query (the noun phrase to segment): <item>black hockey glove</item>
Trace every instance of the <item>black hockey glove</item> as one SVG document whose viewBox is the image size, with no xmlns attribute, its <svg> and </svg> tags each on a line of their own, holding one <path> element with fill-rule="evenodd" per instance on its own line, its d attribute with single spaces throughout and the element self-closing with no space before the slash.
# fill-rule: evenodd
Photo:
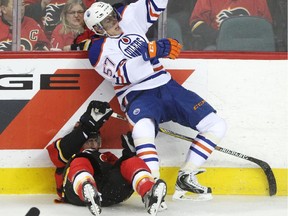
<svg viewBox="0 0 288 216">
<path fill-rule="evenodd" d="M 127 135 L 122 134 L 121 137 L 122 144 L 121 142 L 121 144 L 123 148 L 122 153 L 123 160 L 127 159 L 136 155 L 136 150 L 134 144 L 133 138 L 132 137 L 132 133 L 129 131 L 127 134 Z"/>
<path fill-rule="evenodd" d="M 131 131 L 126 134 L 128 135 L 123 134 L 121 135 L 121 139 L 122 143 L 121 144 L 123 148 L 122 152 L 122 156 L 118 159 L 114 165 L 116 167 L 120 167 L 121 163 L 126 160 L 134 156 L 136 156 L 136 151 L 133 140 Z"/>
<path fill-rule="evenodd" d="M 91 132 L 97 132 L 109 118 L 112 115 L 113 111 L 110 107 L 109 103 L 105 102 L 97 101 L 91 101 L 87 108 L 86 112 L 81 116 L 80 121 L 82 124 L 82 128 L 84 132 L 88 137 Z"/>
</svg>

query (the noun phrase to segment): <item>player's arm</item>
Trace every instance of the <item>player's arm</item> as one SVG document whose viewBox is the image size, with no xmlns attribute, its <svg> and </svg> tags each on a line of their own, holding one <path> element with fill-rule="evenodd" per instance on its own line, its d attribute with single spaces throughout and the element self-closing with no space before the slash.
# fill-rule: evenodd
<svg viewBox="0 0 288 216">
<path fill-rule="evenodd" d="M 151 1 L 143 0 L 139 0 L 134 3 L 129 5 L 124 11 L 122 15 L 132 17 L 128 20 L 131 20 L 131 25 L 133 25 L 137 23 L 139 27 L 143 29 L 144 32 L 147 32 L 149 27 L 154 23 L 157 21 L 161 14 L 166 8 L 167 6 L 168 0 L 155 0 Z"/>
<path fill-rule="evenodd" d="M 86 111 L 81 117 L 79 122 L 75 125 L 73 130 L 68 134 L 47 147 L 48 152 L 51 159 L 54 164 L 58 167 L 60 167 L 67 163 L 70 158 L 73 155 L 79 152 L 84 144 L 91 133 L 97 133 L 103 125 L 109 118 L 113 112 L 110 106 L 107 102 L 95 101 L 91 101 L 88 106 Z"/>
<path fill-rule="evenodd" d="M 120 166 L 121 162 L 132 157 L 136 156 L 136 150 L 132 136 L 132 134 L 130 130 L 127 134 L 122 134 L 121 137 L 121 144 L 123 148 L 122 152 L 122 156 L 116 161 L 115 166 Z"/>
<path fill-rule="evenodd" d="M 48 146 L 47 149 L 51 160 L 56 167 L 61 167 L 65 166 L 71 156 L 76 153 L 79 152 L 82 146 L 85 142 L 88 139 L 85 136 L 81 127 L 76 127 L 68 134 L 62 138 L 57 140 Z"/>
</svg>

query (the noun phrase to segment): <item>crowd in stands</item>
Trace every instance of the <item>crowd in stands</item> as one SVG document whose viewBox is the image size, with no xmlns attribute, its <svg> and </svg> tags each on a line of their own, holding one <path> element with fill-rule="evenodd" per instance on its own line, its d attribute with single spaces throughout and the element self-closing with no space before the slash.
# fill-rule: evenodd
<svg viewBox="0 0 288 216">
<path fill-rule="evenodd" d="M 275 45 L 275 51 L 287 52 L 287 0 L 221 0 L 217 1 L 213 0 L 178 0 L 176 1 L 169 1 L 167 9 L 167 37 L 171 37 L 177 39 L 183 46 L 183 50 L 198 50 L 211 51 L 215 50 L 215 46 L 221 25 L 225 20 L 233 17 L 250 16 L 259 17 L 265 19 L 272 26 L 273 30 Z M 23 0 L 23 5 L 21 8 L 21 51 L 44 50 L 63 51 L 88 49 L 92 33 L 86 27 L 83 20 L 83 15 L 85 11 L 95 0 Z M 0 12 L 1 17 L 0 22 L 1 29 L 0 36 L 0 51 L 11 51 L 13 46 L 13 28 L 13 0 L 0 0 Z M 117 7 L 132 3 L 138 0 L 101 0 Z M 158 28 L 161 23 L 155 23 L 150 29 L 147 35 L 149 39 L 153 40 L 158 38 Z"/>
</svg>

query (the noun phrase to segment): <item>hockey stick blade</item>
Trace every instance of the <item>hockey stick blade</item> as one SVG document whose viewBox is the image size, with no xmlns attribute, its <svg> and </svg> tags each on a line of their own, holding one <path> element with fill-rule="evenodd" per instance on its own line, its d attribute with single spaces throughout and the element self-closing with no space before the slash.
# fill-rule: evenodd
<svg viewBox="0 0 288 216">
<path fill-rule="evenodd" d="M 30 208 L 30 209 L 25 216 L 39 216 L 40 215 L 40 211 L 37 207 L 34 207 Z"/>
<path fill-rule="evenodd" d="M 215 149 L 221 152 L 247 160 L 257 164 L 257 165 L 261 167 L 265 174 L 267 178 L 269 187 L 269 195 L 272 196 L 276 194 L 277 192 L 277 186 L 275 177 L 273 172 L 271 168 L 268 163 L 259 159 L 236 152 L 219 146 L 215 146 L 217 147 Z"/>
<path fill-rule="evenodd" d="M 233 156 L 247 160 L 256 164 L 261 167 L 265 174 L 268 182 L 269 191 L 269 195 L 272 196 L 276 194 L 277 192 L 277 186 L 275 177 L 273 172 L 269 164 L 263 161 L 231 150 L 218 146 L 216 146 L 216 150 L 221 152 L 224 153 L 229 154 Z M 174 132 L 170 130 L 162 128 L 159 128 L 159 131 L 165 134 L 184 140 L 191 142 L 194 140 L 193 138 L 180 134 Z M 128 120 L 124 117 L 114 112 L 111 116 L 115 118 L 120 119 L 125 121 Z"/>
<path fill-rule="evenodd" d="M 235 151 L 230 150 L 219 146 L 216 146 L 216 150 L 236 157 L 244 159 L 257 164 L 257 165 L 261 167 L 261 168 L 264 172 L 267 178 L 269 189 L 269 195 L 272 196 L 276 194 L 277 192 L 277 186 L 275 177 L 273 172 L 269 164 L 259 159 L 242 154 Z M 159 131 L 168 135 L 188 141 L 192 142 L 194 139 L 190 137 L 185 136 L 174 132 L 163 128 L 159 128 Z"/>
</svg>

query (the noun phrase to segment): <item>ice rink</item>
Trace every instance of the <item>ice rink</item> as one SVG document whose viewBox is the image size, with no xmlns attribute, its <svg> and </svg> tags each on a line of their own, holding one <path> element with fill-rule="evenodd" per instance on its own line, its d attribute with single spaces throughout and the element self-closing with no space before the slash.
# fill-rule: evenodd
<svg viewBox="0 0 288 216">
<path fill-rule="evenodd" d="M 214 195 L 214 199 L 207 201 L 172 201 L 171 195 L 166 197 L 166 201 L 168 206 L 167 210 L 158 213 L 157 216 L 233 216 L 288 216 L 288 196 L 276 196 L 272 197 L 266 196 L 230 196 Z M 52 201 L 58 196 L 54 195 L 0 195 L 0 216 L 25 216 L 28 211 L 31 207 L 36 207 L 40 209 L 40 216 L 92 216 L 86 207 L 79 207 L 68 204 L 56 204 Z M 125 216 L 129 215 L 138 216 L 148 216 L 149 214 L 144 210 L 144 206 L 139 196 L 134 194 L 130 199 L 121 204 L 110 207 L 102 208 L 101 216 Z"/>
</svg>

